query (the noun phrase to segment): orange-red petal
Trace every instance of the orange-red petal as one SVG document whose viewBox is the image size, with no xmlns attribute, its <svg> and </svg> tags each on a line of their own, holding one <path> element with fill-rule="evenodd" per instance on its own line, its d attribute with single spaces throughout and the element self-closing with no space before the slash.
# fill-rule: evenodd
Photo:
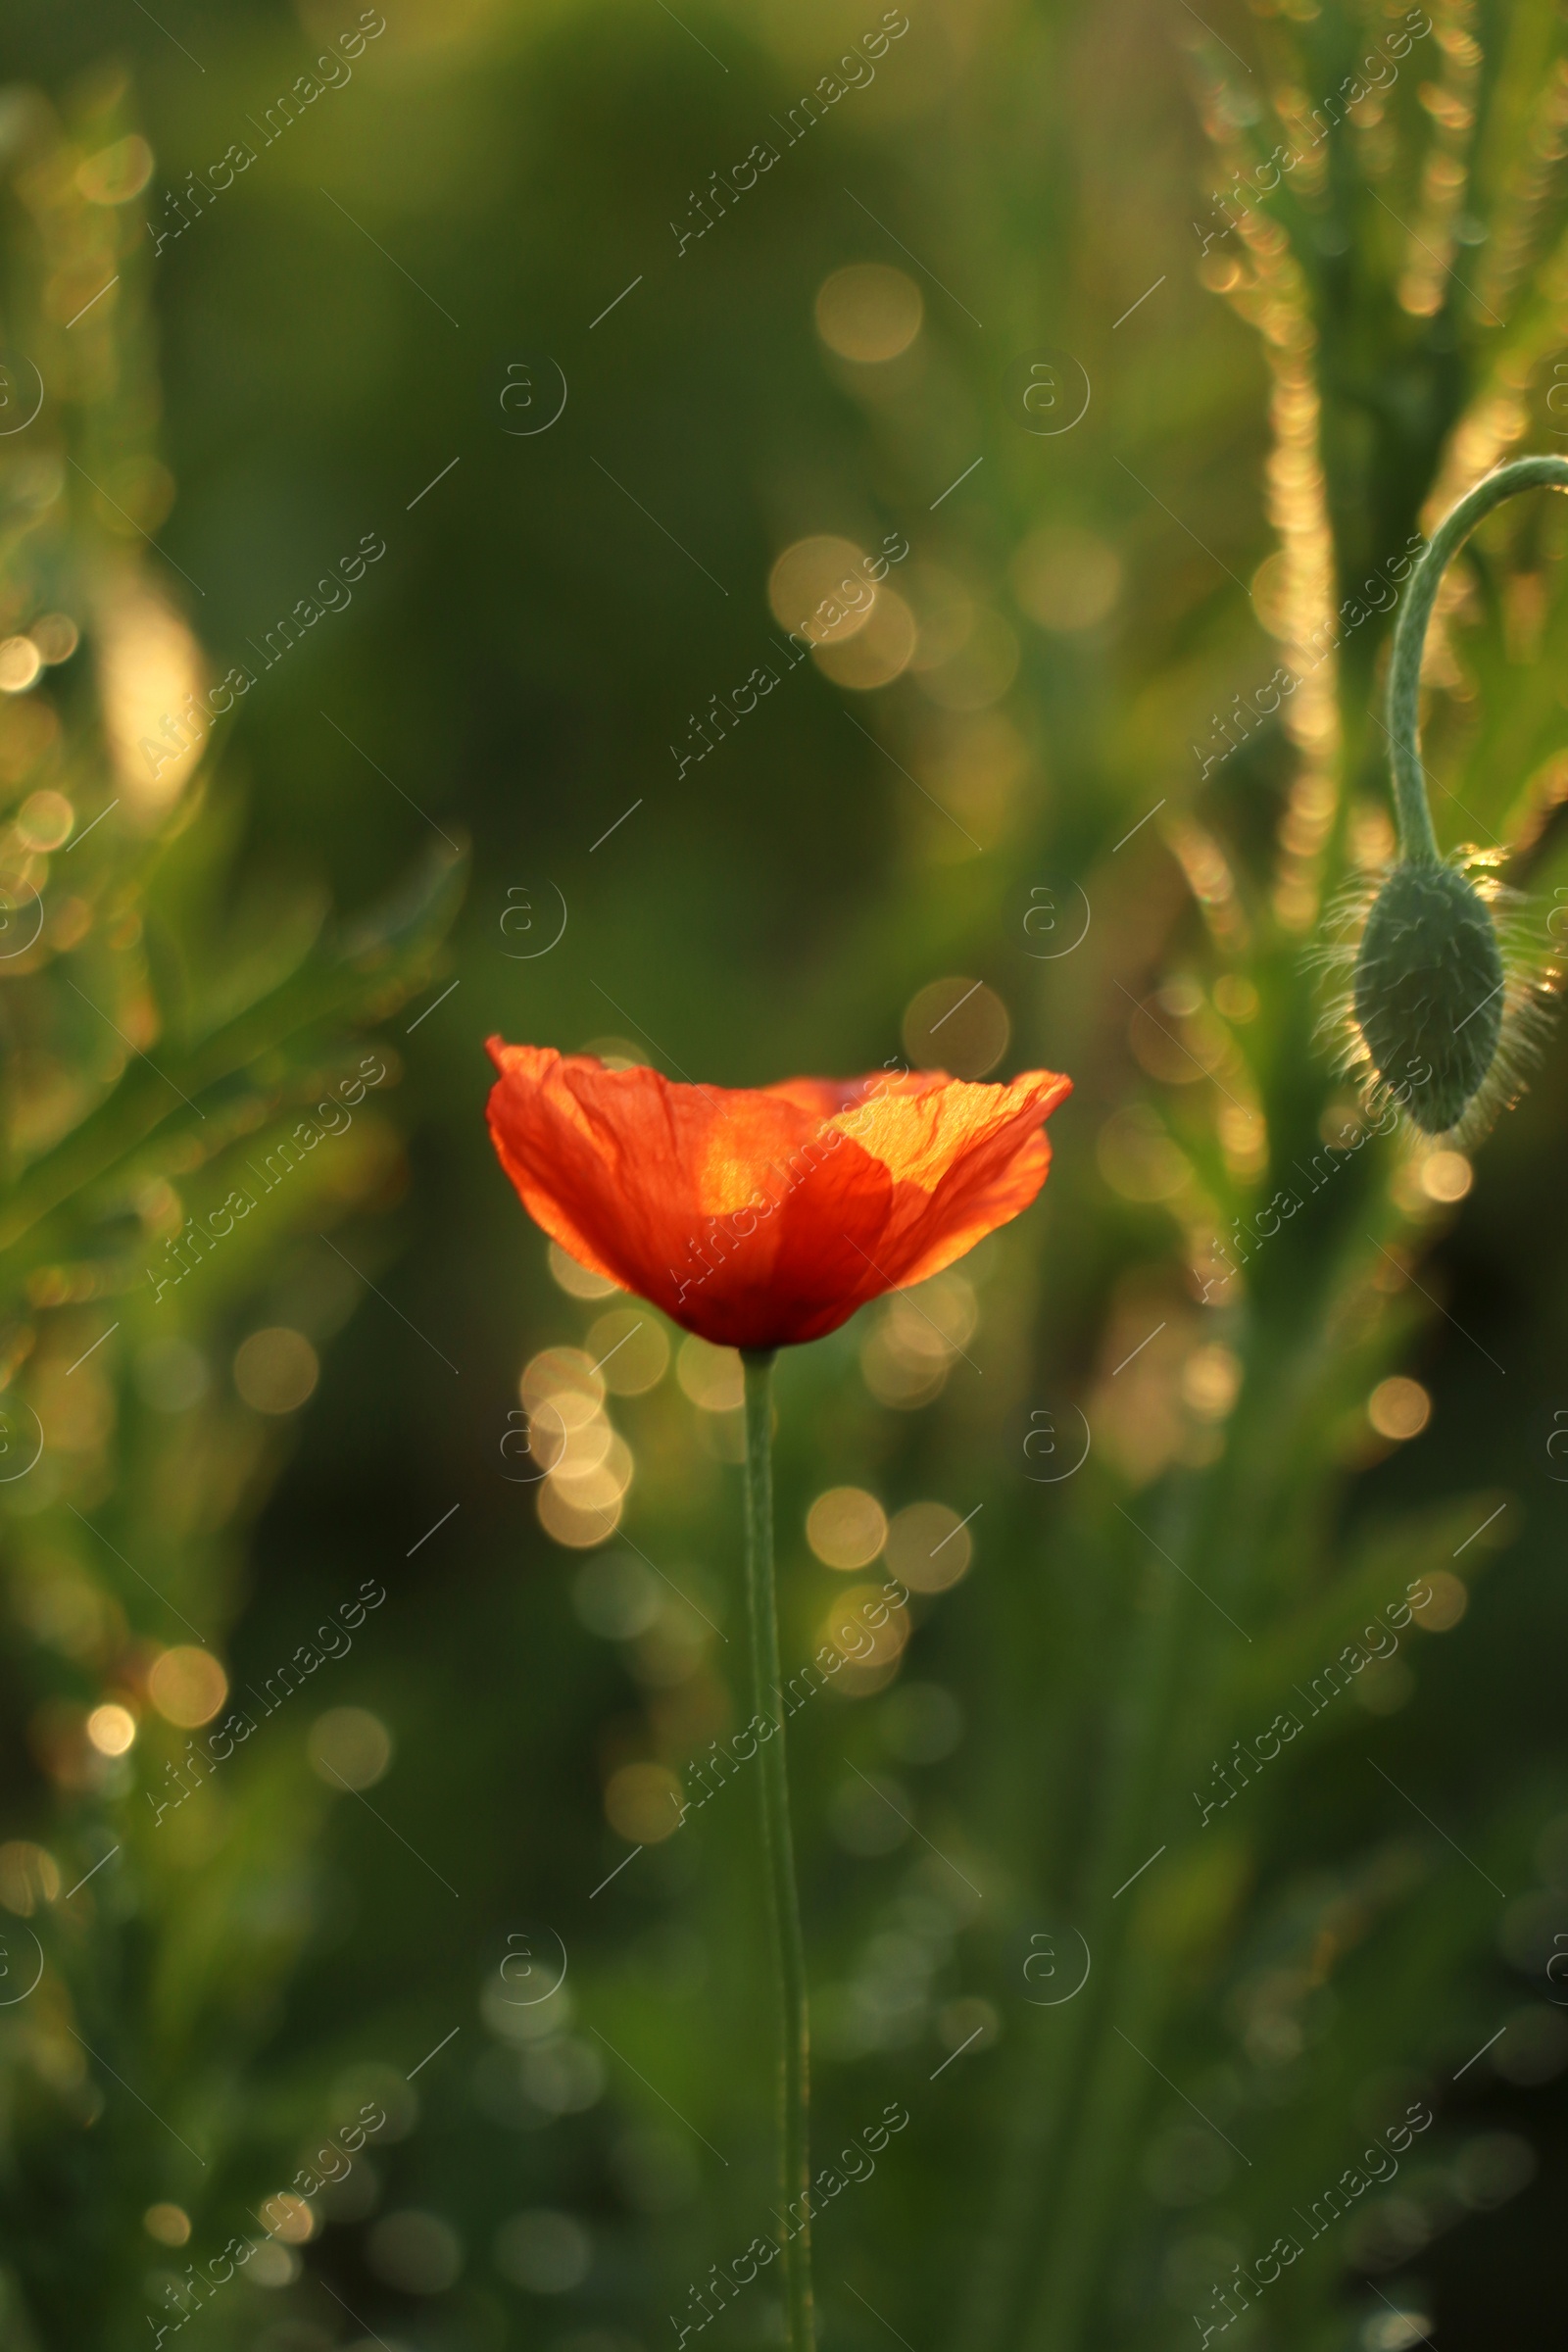
<svg viewBox="0 0 1568 2352">
<path fill-rule="evenodd" d="M 673 1084 L 647 1067 L 612 1071 L 594 1059 L 488 1041 L 499 1074 L 487 1111 L 498 1154 L 531 1216 L 572 1255 L 716 1344 L 762 1349 L 825 1335 L 870 1298 L 936 1273 L 1032 1201 L 1051 1164 L 1044 1120 L 1071 1089 L 1065 1076 L 1033 1071 L 1005 1086 L 969 1084 L 935 1073 L 904 1073 L 846 1082 L 803 1078 L 753 1091 Z"/>
</svg>

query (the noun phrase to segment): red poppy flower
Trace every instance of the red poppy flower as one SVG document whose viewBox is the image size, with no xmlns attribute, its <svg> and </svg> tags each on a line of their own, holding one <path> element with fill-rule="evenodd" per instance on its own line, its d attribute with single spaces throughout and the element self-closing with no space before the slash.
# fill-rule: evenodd
<svg viewBox="0 0 1568 2352">
<path fill-rule="evenodd" d="M 486 1109 L 498 1154 L 530 1216 L 575 1259 L 655 1304 L 685 1328 L 715 1344 L 761 1350 L 828 1334 L 870 1298 L 937 1273 L 1033 1201 L 1052 1157 L 1043 1122 L 1071 1090 L 1067 1077 L 1037 1070 L 1004 1085 L 967 1084 L 935 1072 L 882 1074 L 851 1082 L 799 1078 L 757 1091 L 675 1084 L 645 1066 L 612 1071 L 594 1058 L 488 1041 L 499 1073 Z"/>
</svg>

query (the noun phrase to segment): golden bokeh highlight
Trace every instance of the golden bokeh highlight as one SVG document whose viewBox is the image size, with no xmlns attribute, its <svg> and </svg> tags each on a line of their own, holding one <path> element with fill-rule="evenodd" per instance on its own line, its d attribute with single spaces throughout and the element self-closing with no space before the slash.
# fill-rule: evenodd
<svg viewBox="0 0 1568 2352">
<path fill-rule="evenodd" d="M 228 1692 L 228 1680 L 222 1668 L 207 1649 L 189 1645 L 177 1645 L 163 1652 L 152 1664 L 147 1677 L 148 1695 L 164 1718 L 181 1729 L 193 1729 L 210 1721 L 223 1705 Z"/>
<path fill-rule="evenodd" d="M 1222 973 L 1213 986 L 1213 1000 L 1216 1009 L 1229 1021 L 1244 1024 L 1255 1018 L 1260 1006 L 1259 993 L 1251 981 L 1240 975 Z"/>
<path fill-rule="evenodd" d="M 562 1459 L 550 1470 L 549 1482 L 563 1498 L 578 1511 L 603 1511 L 616 1507 L 630 1486 L 634 1472 L 634 1459 L 625 1441 L 602 1420 L 596 1425 L 571 1435 Z M 586 1452 L 579 1457 L 574 1449 L 582 1445 Z"/>
<path fill-rule="evenodd" d="M 744 1370 L 738 1349 L 716 1347 L 692 1334 L 683 1342 L 676 1358 L 676 1377 L 681 1390 L 698 1408 L 709 1413 L 726 1413 L 739 1410 L 744 1405 Z"/>
<path fill-rule="evenodd" d="M 154 168 L 154 152 L 144 137 L 133 133 L 85 158 L 77 167 L 74 182 L 78 191 L 89 203 L 112 207 L 125 203 L 141 192 L 150 178 Z"/>
<path fill-rule="evenodd" d="M 916 1409 L 933 1398 L 945 1385 L 953 1362 L 964 1349 L 979 1321 L 979 1308 L 973 1287 L 964 1275 L 949 1270 L 911 1289 L 888 1296 L 871 1324 L 860 1349 L 861 1372 L 868 1388 L 881 1403 L 900 1409 Z"/>
<path fill-rule="evenodd" d="M 1240 1393 L 1243 1375 L 1242 1359 L 1230 1348 L 1217 1343 L 1196 1349 L 1183 1366 L 1180 1385 L 1183 1400 L 1200 1419 L 1218 1422 L 1230 1415 Z"/>
<path fill-rule="evenodd" d="M 0 1845 L 0 1905 L 17 1917 L 31 1917 L 42 1902 L 52 1903 L 59 1898 L 62 1883 L 58 1864 L 47 1850 L 29 1841 L 12 1840 Z"/>
<path fill-rule="evenodd" d="M 1001 1061 L 1010 1040 L 1010 1018 L 1004 1003 L 989 987 L 971 977 L 960 976 L 933 981 L 914 995 L 903 1015 L 902 1038 L 911 1064 L 922 1070 L 944 1070 L 956 1077 L 971 1080 L 981 1078 Z"/>
<path fill-rule="evenodd" d="M 663 1326 L 649 1309 L 619 1308 L 598 1318 L 587 1334 L 587 1348 L 609 1391 L 627 1396 L 647 1393 L 663 1378 L 670 1360 L 670 1344 Z"/>
<path fill-rule="evenodd" d="M 1448 1204 L 1462 1200 L 1472 1189 L 1474 1172 L 1470 1161 L 1462 1152 L 1443 1149 L 1425 1156 L 1418 1167 L 1421 1192 L 1432 1201 Z"/>
<path fill-rule="evenodd" d="M 906 1608 L 886 1600 L 881 1584 L 865 1583 L 846 1588 L 835 1599 L 819 1625 L 815 1644 L 830 1643 L 852 1666 L 866 1670 L 890 1669 L 896 1666 L 912 1631 Z M 843 1688 L 843 1672 L 834 1679 Z"/>
<path fill-rule="evenodd" d="M 0 691 L 11 694 L 25 692 L 36 681 L 43 665 L 38 648 L 29 636 L 18 635 L 0 641 Z"/>
<path fill-rule="evenodd" d="M 174 2204 L 160 2202 L 148 2207 L 143 2216 L 144 2230 L 157 2242 L 170 2248 L 184 2245 L 191 2237 L 191 2222 L 184 2210 Z"/>
<path fill-rule="evenodd" d="M 316 2224 L 314 2210 L 306 2199 L 292 2191 L 282 2190 L 269 2198 L 262 2209 L 268 2227 L 274 2240 L 289 2244 L 301 2244 L 309 2241 L 314 2234 Z"/>
<path fill-rule="evenodd" d="M 548 1245 L 547 1256 L 550 1272 L 559 1287 L 574 1298 L 586 1299 L 597 1299 L 615 1295 L 620 1291 L 620 1285 L 583 1265 L 553 1240 Z"/>
<path fill-rule="evenodd" d="M 854 691 L 870 691 L 892 682 L 909 665 L 919 638 L 914 614 L 902 597 L 884 585 L 877 593 L 875 605 L 866 623 L 844 642 L 836 637 L 814 647 L 812 658 L 817 666 L 838 685 Z"/>
<path fill-rule="evenodd" d="M 889 1573 L 912 1592 L 934 1592 L 947 1590 L 961 1580 L 974 1560 L 971 1526 L 949 1506 L 938 1501 L 920 1501 L 903 1507 L 889 1525 L 884 1560 Z"/>
<path fill-rule="evenodd" d="M 545 1349 L 531 1359 L 520 1378 L 518 1393 L 528 1418 L 529 1450 L 539 1469 L 546 1473 L 536 1494 L 537 1515 L 548 1536 L 568 1548 L 589 1548 L 609 1539 L 618 1525 L 635 1465 L 629 1446 L 612 1427 L 604 1408 L 612 1364 L 597 1360 L 625 1340 L 617 1354 L 631 1357 L 633 1374 L 643 1386 L 634 1353 L 645 1322 L 664 1341 L 660 1328 L 636 1310 L 620 1309 L 594 1327 L 612 1326 L 608 1348 Z"/>
<path fill-rule="evenodd" d="M 1435 1634 L 1447 1631 L 1460 1622 L 1468 1607 L 1469 1592 L 1462 1580 L 1448 1571 L 1435 1571 L 1421 1579 L 1432 1598 L 1425 1604 L 1413 1609 L 1413 1622 L 1427 1632 Z"/>
<path fill-rule="evenodd" d="M 129 1710 L 117 1702 L 100 1704 L 88 1714 L 85 1727 L 87 1739 L 94 1748 L 107 1757 L 118 1757 L 127 1752 L 134 1742 L 137 1731 L 136 1720 Z"/>
<path fill-rule="evenodd" d="M 1008 574 L 1020 609 L 1042 628 L 1060 634 L 1093 629 L 1110 615 L 1121 593 L 1123 575 L 1119 557 L 1105 541 L 1075 525 L 1045 525 L 1030 533 L 1013 555 Z"/>
<path fill-rule="evenodd" d="M 864 570 L 865 555 L 855 543 L 835 535 L 816 535 L 798 541 L 781 553 L 770 572 L 767 591 L 770 610 L 783 630 L 796 632 L 814 646 L 826 643 L 842 644 L 868 623 L 878 592 Z"/>
<path fill-rule="evenodd" d="M 189 710 L 207 681 L 197 641 L 173 609 L 130 574 L 102 600 L 98 613 L 96 644 L 106 735 L 122 796 L 132 810 L 150 818 L 162 813 L 175 799 L 203 758 L 208 727 Z"/>
<path fill-rule="evenodd" d="M 850 1571 L 864 1567 L 879 1554 L 887 1538 L 888 1521 L 880 1503 L 868 1492 L 853 1487 L 836 1487 L 817 1496 L 807 1513 L 806 1530 L 809 1547 L 821 1563 L 834 1570 Z"/>
<path fill-rule="evenodd" d="M 79 631 L 75 622 L 64 612 L 54 612 L 42 616 L 30 625 L 28 632 L 45 664 L 59 664 L 70 659 L 79 645 Z"/>
<path fill-rule="evenodd" d="M 68 841 L 75 823 L 75 810 L 71 801 L 58 791 L 46 789 L 31 794 L 24 804 L 15 820 L 19 834 L 26 847 L 43 854 L 52 853 Z"/>
<path fill-rule="evenodd" d="M 581 1349 L 557 1348 L 544 1350 L 532 1357 L 519 1378 L 519 1400 L 530 1419 L 541 1414 L 546 1406 L 561 1426 L 567 1429 L 580 1426 L 599 1412 L 606 1395 L 606 1384 L 591 1355 Z"/>
<path fill-rule="evenodd" d="M 620 1767 L 610 1779 L 604 1796 L 605 1814 L 612 1828 L 621 1837 L 637 1846 L 657 1843 L 673 1834 L 680 1822 L 681 1785 L 671 1770 L 655 1762 L 635 1762 Z"/>
<path fill-rule="evenodd" d="M 855 264 L 834 271 L 819 287 L 814 306 L 817 332 L 828 348 L 841 358 L 862 365 L 883 364 L 903 354 L 914 340 L 923 322 L 924 300 L 917 284 L 902 270 L 882 264 Z"/>
<path fill-rule="evenodd" d="M 251 1335 L 236 1352 L 233 1365 L 234 1384 L 240 1396 L 254 1410 L 278 1417 L 300 1408 L 314 1392 L 319 1378 L 319 1363 L 315 1349 L 303 1334 L 289 1327 L 267 1327 Z"/>
<path fill-rule="evenodd" d="M 589 1549 L 608 1541 L 617 1530 L 622 1512 L 621 1498 L 603 1506 L 588 1501 L 580 1491 L 575 1494 L 550 1478 L 540 1486 L 536 1508 L 540 1524 L 550 1539 L 569 1549 Z"/>
<path fill-rule="evenodd" d="M 1404 1376 L 1394 1376 L 1378 1384 L 1368 1400 L 1367 1414 L 1372 1427 L 1380 1435 L 1392 1441 L 1406 1441 L 1419 1435 L 1427 1426 L 1432 1414 L 1432 1400 L 1427 1391 L 1417 1382 Z"/>
</svg>

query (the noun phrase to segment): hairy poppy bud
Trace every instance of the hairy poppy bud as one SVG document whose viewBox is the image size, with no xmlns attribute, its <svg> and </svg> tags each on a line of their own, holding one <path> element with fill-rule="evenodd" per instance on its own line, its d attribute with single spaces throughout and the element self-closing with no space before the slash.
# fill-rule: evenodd
<svg viewBox="0 0 1568 2352">
<path fill-rule="evenodd" d="M 1378 1080 L 1396 1087 L 1413 1124 L 1432 1135 L 1455 1128 L 1488 1076 L 1497 1053 L 1503 1018 L 1504 965 L 1493 915 L 1470 881 L 1451 865 L 1399 863 L 1385 881 L 1368 914 L 1354 968 L 1352 1009 Z"/>
<path fill-rule="evenodd" d="M 1348 1060 L 1368 1074 L 1374 1093 L 1396 1101 L 1416 1127 L 1430 1135 L 1484 1127 L 1498 1102 L 1518 1091 L 1520 1051 L 1535 1046 L 1544 1027 L 1548 988 L 1522 969 L 1517 939 L 1510 958 L 1494 905 L 1510 897 L 1490 880 L 1479 889 L 1464 868 L 1488 862 L 1473 852 L 1444 859 L 1433 828 L 1419 748 L 1419 686 L 1426 631 L 1445 567 L 1476 524 L 1505 498 L 1534 487 L 1568 489 L 1568 459 L 1545 456 L 1520 460 L 1490 474 L 1459 501 L 1435 531 L 1413 576 L 1396 631 L 1389 676 L 1389 732 L 1399 856 L 1365 908 L 1357 946 L 1327 950 L 1324 961 L 1351 966 Z"/>
</svg>

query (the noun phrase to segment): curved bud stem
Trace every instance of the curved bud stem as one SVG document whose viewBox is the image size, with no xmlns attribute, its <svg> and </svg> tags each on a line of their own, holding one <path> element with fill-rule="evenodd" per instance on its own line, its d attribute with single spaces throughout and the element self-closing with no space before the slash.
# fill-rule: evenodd
<svg viewBox="0 0 1568 2352">
<path fill-rule="evenodd" d="M 1419 745 L 1419 686 L 1426 632 L 1443 573 L 1464 540 L 1487 514 L 1515 493 L 1539 487 L 1568 488 L 1568 459 L 1544 454 L 1516 461 L 1488 475 L 1454 506 L 1434 533 L 1411 580 L 1409 595 L 1396 628 L 1389 678 L 1388 716 L 1395 800 L 1401 858 L 1410 865 L 1435 865 L 1441 861 L 1426 791 Z"/>
</svg>

